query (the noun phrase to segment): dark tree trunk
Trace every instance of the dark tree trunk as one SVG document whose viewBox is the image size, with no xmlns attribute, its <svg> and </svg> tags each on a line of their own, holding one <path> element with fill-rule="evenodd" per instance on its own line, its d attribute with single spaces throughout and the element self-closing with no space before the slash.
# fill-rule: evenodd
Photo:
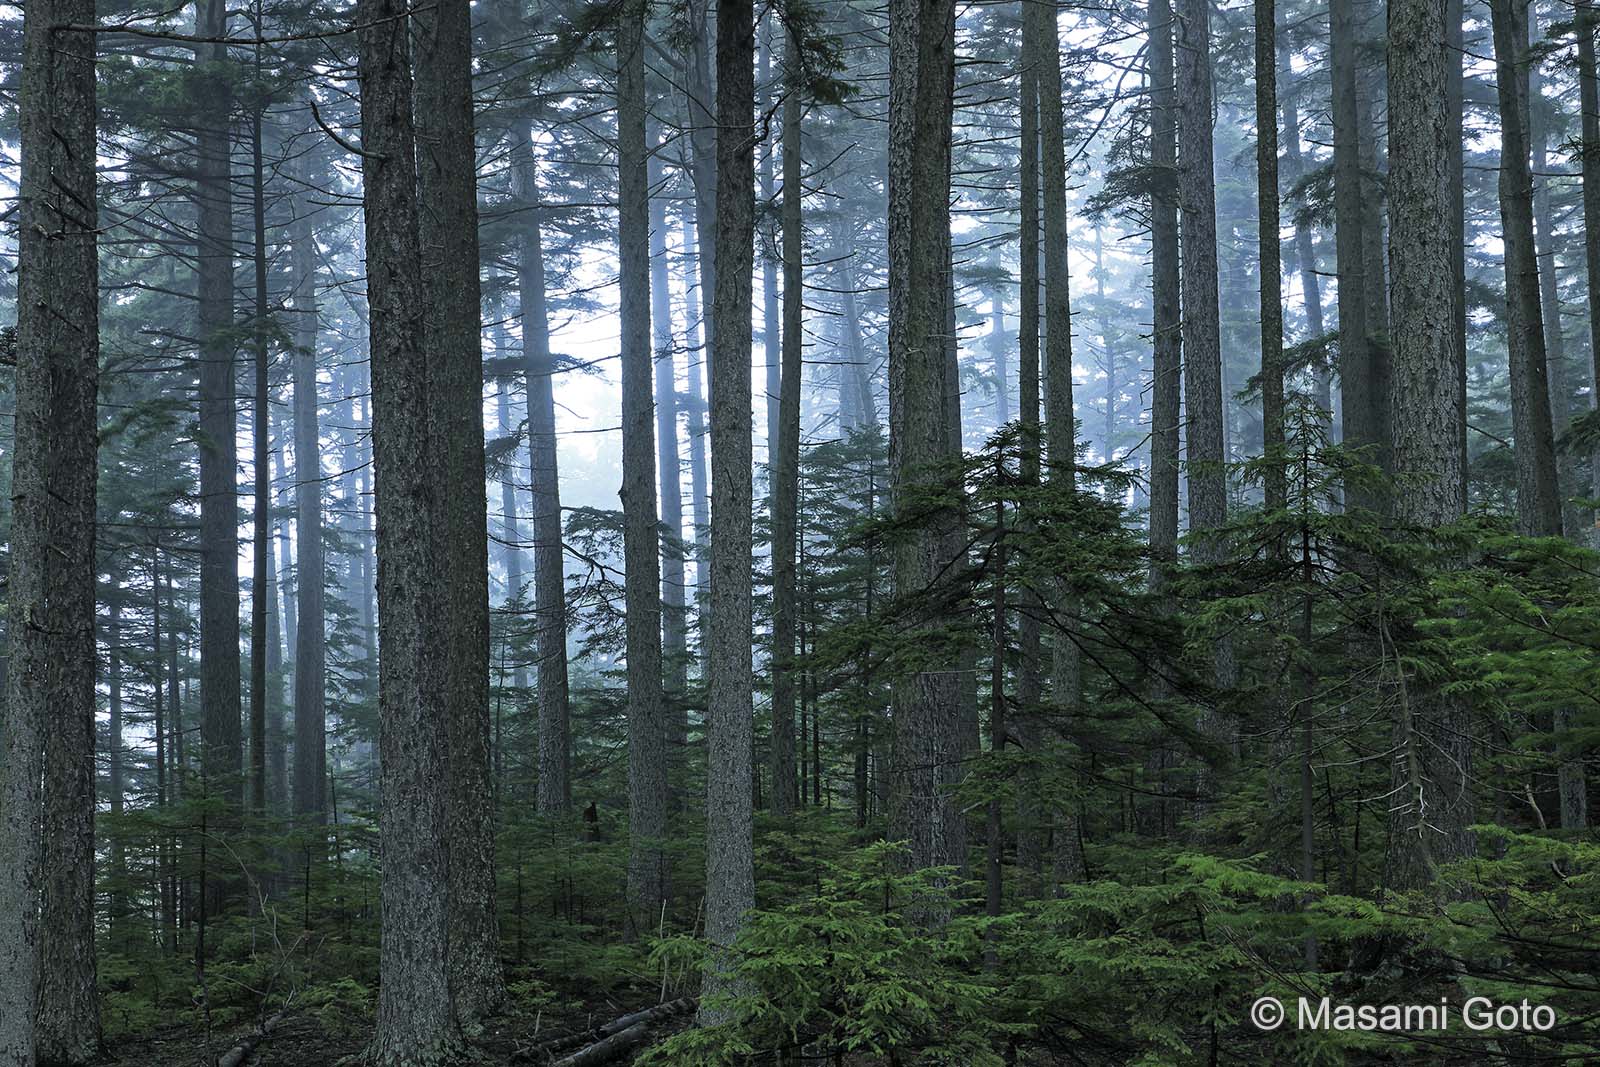
<svg viewBox="0 0 1600 1067">
<path fill-rule="evenodd" d="M 1543 326 L 1533 216 L 1533 189 L 1528 146 L 1527 52 L 1528 0 L 1493 0 L 1490 6 L 1496 64 L 1496 86 L 1501 128 L 1499 187 L 1506 284 L 1507 329 L 1519 530 L 1533 536 L 1559 536 L 1562 530 L 1548 384 L 1546 341 Z"/>
<path fill-rule="evenodd" d="M 1207 0 L 1179 0 L 1176 9 L 1177 34 L 1175 80 L 1178 105 L 1178 191 L 1182 230 L 1182 337 L 1189 515 L 1194 561 L 1203 566 L 1219 563 L 1223 547 L 1214 534 L 1227 521 L 1227 475 L 1225 467 L 1224 414 L 1218 306 L 1217 253 L 1210 58 L 1209 7 Z M 1216 681 L 1225 688 L 1233 681 L 1232 649 L 1223 639 L 1213 649 Z M 1216 738 L 1222 734 L 1222 725 L 1213 720 L 1203 724 Z"/>
<path fill-rule="evenodd" d="M 1020 445 L 1019 476 L 1024 485 L 1037 486 L 1041 475 L 1040 392 L 1040 222 L 1038 62 L 1038 39 L 1030 0 L 1023 0 L 1023 33 L 1020 57 L 1020 164 L 1019 409 Z M 1019 711 L 1014 729 L 1020 747 L 1032 751 L 1040 733 L 1035 719 L 1041 693 L 1041 610 L 1038 592 L 1030 587 L 1023 590 L 1019 610 L 1019 641 L 1017 703 Z M 1017 864 L 1027 876 L 1026 889 L 1034 894 L 1043 880 L 1044 829 L 1041 823 L 1037 772 L 1025 764 L 1018 784 Z"/>
<path fill-rule="evenodd" d="M 0 766 L 0 991 L 0 1065 L 34 1067 L 35 1061 L 85 1064 L 100 1051 L 94 936 L 95 632 L 98 343 L 95 42 L 91 34 L 54 30 L 60 24 L 90 25 L 96 14 L 89 0 L 40 0 L 23 11 L 22 65 L 18 95 L 21 173 L 17 205 L 17 321 L 7 618 L 27 623 L 8 626 L 10 645 L 0 722 L 6 752 Z"/>
<path fill-rule="evenodd" d="M 319 314 L 315 284 L 315 231 L 309 203 L 304 197 L 297 202 L 295 221 L 290 233 L 294 315 L 293 406 L 296 524 L 296 597 L 298 604 L 294 660 L 294 762 L 292 774 L 292 811 L 296 817 L 317 826 L 326 818 L 326 706 L 324 579 L 325 569 L 321 505 L 323 489 L 316 373 Z"/>
<path fill-rule="evenodd" d="M 949 195 L 955 40 L 953 4 L 948 0 L 890 0 L 889 181 L 888 185 L 890 448 L 896 507 L 908 522 L 895 547 L 894 575 L 897 598 L 925 597 L 938 584 L 948 561 L 949 531 L 956 521 L 949 502 L 930 507 L 925 495 L 931 487 L 953 495 L 959 487 L 941 485 L 937 466 L 949 455 L 945 390 L 949 244 Z M 891 813 L 892 837 L 909 841 L 911 864 L 918 868 L 965 863 L 966 822 L 949 788 L 958 780 L 963 752 L 959 655 L 946 649 L 943 662 L 920 663 L 916 674 L 896 681 Z M 943 626 L 943 619 L 918 618 L 913 625 Z"/>
<path fill-rule="evenodd" d="M 667 834 L 666 724 L 662 700 L 660 568 L 656 489 L 649 274 L 649 188 L 645 131 L 645 0 L 624 0 L 617 26 L 617 78 L 619 197 L 618 227 L 622 398 L 622 482 L 620 495 L 624 513 L 629 825 L 628 902 L 635 930 L 648 929 L 667 892 L 665 841 Z"/>
<path fill-rule="evenodd" d="M 495 907 L 493 820 L 484 817 L 494 804 L 490 764 L 488 534 L 482 407 L 483 384 L 470 11 L 468 0 L 446 0 L 433 11 L 417 15 L 415 103 L 420 210 L 419 227 L 431 402 L 430 444 L 436 466 L 434 506 L 445 652 L 443 661 L 447 730 L 447 812 L 451 991 L 458 1019 L 466 1025 L 495 1010 L 504 998 Z"/>
<path fill-rule="evenodd" d="M 793 27 L 789 28 L 785 70 L 787 84 L 782 111 L 782 264 L 783 268 L 782 361 L 776 424 L 776 443 L 771 459 L 772 572 L 773 576 L 772 720 L 771 747 L 773 812 L 779 815 L 791 815 L 796 807 L 795 679 L 792 666 L 796 631 L 796 563 L 800 436 L 800 399 L 802 364 L 802 258 L 801 115 L 803 80 L 798 44 Z"/>
<path fill-rule="evenodd" d="M 1153 345 L 1150 518 L 1151 588 L 1164 587 L 1170 569 L 1176 565 L 1179 522 L 1179 434 L 1181 386 L 1181 348 L 1178 205 L 1175 119 L 1176 101 L 1173 77 L 1172 16 L 1170 0 L 1151 0 L 1149 7 L 1149 77 L 1151 88 L 1151 245 L 1153 305 Z"/>
<path fill-rule="evenodd" d="M 271 425 L 268 384 L 269 373 L 268 310 L 265 192 L 261 112 L 258 107 L 251 113 L 251 212 L 253 239 L 254 311 L 251 319 L 253 384 L 252 436 L 254 489 L 252 515 L 253 568 L 251 594 L 250 675 L 250 811 L 258 816 L 267 811 L 267 719 L 269 703 L 268 629 L 270 585 Z"/>
<path fill-rule="evenodd" d="M 1255 32 L 1255 88 L 1256 92 L 1259 304 L 1261 339 L 1261 386 L 1263 429 L 1263 454 L 1267 461 L 1263 477 L 1264 502 L 1267 512 L 1281 510 L 1286 505 L 1286 471 L 1283 459 L 1284 433 L 1283 309 L 1282 298 L 1279 188 L 1278 179 L 1278 119 L 1276 61 L 1276 20 L 1274 0 L 1254 0 Z"/>
<path fill-rule="evenodd" d="M 238 509 L 236 475 L 236 391 L 233 343 L 233 241 L 229 116 L 230 107 L 225 45 L 206 43 L 195 45 L 195 60 L 206 72 L 197 87 L 196 180 L 199 362 L 200 542 L 200 673 L 202 789 L 222 800 L 222 826 L 239 806 L 242 787 L 238 542 Z M 228 17 L 223 0 L 201 0 L 196 9 L 196 34 L 207 38 L 226 35 Z M 232 879 L 211 878 L 205 908 L 216 911 L 233 891 Z"/>
<path fill-rule="evenodd" d="M 377 1031 L 368 1053 L 374 1063 L 426 1067 L 450 1063 L 463 1045 L 451 999 L 449 944 L 447 704 L 443 690 L 444 649 L 436 637 L 442 605 L 437 582 L 418 579 L 438 572 L 441 562 L 434 548 L 437 459 L 430 434 L 432 395 L 424 339 L 425 296 L 422 282 L 408 28 L 399 0 L 360 0 L 357 13 L 370 337 L 379 616 L 385 642 L 379 668 L 382 912 Z"/>
<path fill-rule="evenodd" d="M 1366 188 L 1362 173 L 1360 121 L 1357 93 L 1355 0 L 1330 0 L 1330 67 L 1332 79 L 1333 172 L 1339 336 L 1339 366 L 1343 444 L 1353 449 L 1362 449 L 1365 462 L 1380 463 L 1388 444 L 1385 431 L 1378 419 L 1371 315 L 1365 246 Z M 1378 503 L 1368 492 L 1351 492 L 1346 494 L 1348 503 L 1371 508 Z"/>
<path fill-rule="evenodd" d="M 1465 511 L 1460 464 L 1456 325 L 1451 232 L 1438 221 L 1450 212 L 1448 65 L 1459 60 L 1446 44 L 1443 8 L 1429 0 L 1390 0 L 1388 11 L 1391 167 L 1388 182 L 1394 359 L 1391 386 L 1394 471 L 1404 488 L 1394 496 L 1395 520 L 1411 527 L 1432 528 L 1455 522 Z M 1470 723 L 1458 703 L 1426 691 L 1420 680 L 1412 684 L 1415 698 L 1402 701 L 1395 726 L 1394 797 L 1390 810 L 1390 841 L 1385 881 L 1393 889 L 1424 889 L 1435 883 L 1437 863 L 1452 862 L 1470 854 Z"/>
<path fill-rule="evenodd" d="M 728 1005 L 721 1000 L 730 991 L 725 954 L 754 904 L 751 789 L 752 761 L 751 575 L 752 571 L 751 314 L 754 206 L 754 166 L 753 4 L 748 0 L 725 0 L 719 5 L 716 32 L 717 99 L 715 288 L 711 325 L 711 431 L 710 602 L 707 656 L 708 694 L 707 737 L 707 874 L 706 933 L 716 955 L 707 973 L 700 1016 L 709 1023 L 728 1020 Z"/>
<path fill-rule="evenodd" d="M 521 124 L 514 130 L 511 154 L 517 193 L 526 214 L 518 238 L 518 283 L 530 454 L 539 720 L 537 810 L 543 816 L 563 816 L 571 811 L 571 753 L 563 548 L 553 381 L 555 365 L 550 349 L 539 199 L 530 128 Z"/>
</svg>

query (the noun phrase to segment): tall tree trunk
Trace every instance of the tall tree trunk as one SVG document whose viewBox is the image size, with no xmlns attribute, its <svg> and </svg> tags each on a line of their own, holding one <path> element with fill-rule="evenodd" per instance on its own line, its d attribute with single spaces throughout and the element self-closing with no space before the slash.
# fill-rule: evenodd
<svg viewBox="0 0 1600 1067">
<path fill-rule="evenodd" d="M 537 809 L 541 815 L 555 817 L 571 812 L 571 754 L 564 562 L 553 385 L 555 365 L 550 349 L 539 199 L 530 128 L 522 123 L 514 130 L 511 154 L 517 193 L 526 214 L 518 235 L 518 285 L 528 419 L 534 572 L 539 721 Z"/>
<path fill-rule="evenodd" d="M 687 415 L 692 529 L 692 556 L 695 561 L 695 596 L 697 623 L 702 653 L 707 649 L 709 578 L 709 560 L 706 549 L 710 523 L 707 411 L 702 385 L 702 366 L 709 366 L 711 327 L 711 296 L 703 281 L 714 255 L 711 244 L 701 243 L 694 226 L 685 221 L 683 232 L 686 247 L 693 246 L 700 285 L 686 277 L 690 341 L 686 369 L 686 390 L 683 399 Z M 706 669 L 703 663 L 701 673 L 705 677 Z"/>
<path fill-rule="evenodd" d="M 673 804 L 676 808 L 687 741 L 687 711 L 684 703 L 687 686 L 688 652 L 681 451 L 678 431 L 675 346 L 669 265 L 666 244 L 667 225 L 665 197 L 653 196 L 650 201 L 651 309 L 655 351 L 654 369 L 657 459 L 662 524 L 666 532 L 661 555 L 662 632 L 669 788 L 674 790 Z M 661 186 L 662 177 L 658 153 L 653 157 L 652 188 Z"/>
<path fill-rule="evenodd" d="M 1178 192 L 1182 224 L 1182 337 L 1190 525 L 1195 562 L 1205 567 L 1221 561 L 1222 547 L 1215 534 L 1227 520 L 1227 475 L 1224 463 L 1223 397 L 1219 322 L 1209 20 L 1208 0 L 1177 0 L 1176 83 L 1178 106 Z M 1232 650 L 1224 639 L 1214 646 L 1215 681 L 1226 688 L 1233 680 Z M 1213 737 L 1221 737 L 1222 726 L 1213 721 L 1206 724 Z"/>
<path fill-rule="evenodd" d="M 293 292 L 293 414 L 296 522 L 295 557 L 297 613 L 294 679 L 294 751 L 292 813 L 311 825 L 322 825 L 326 816 L 326 704 L 324 580 L 325 568 L 321 503 L 323 490 L 317 388 L 317 343 L 319 320 L 315 273 L 316 252 L 314 223 L 307 200 L 299 199 L 290 233 Z"/>
<path fill-rule="evenodd" d="M 254 293 L 254 311 L 251 324 L 254 380 L 252 423 L 254 492 L 252 522 L 253 529 L 250 656 L 250 810 L 258 816 L 267 810 L 267 711 L 270 700 L 267 662 L 270 534 L 271 476 L 271 420 L 268 385 L 269 371 L 267 260 L 265 240 L 265 171 L 263 159 L 262 114 L 259 107 L 251 112 L 251 175 Z M 258 47 L 257 76 L 260 71 Z"/>
<path fill-rule="evenodd" d="M 1041 473 L 1040 395 L 1040 222 L 1038 60 L 1039 35 L 1034 20 L 1032 0 L 1022 0 L 1023 31 L 1019 58 L 1020 106 L 1019 155 L 1020 282 L 1019 289 L 1019 416 L 1020 436 L 1019 477 L 1025 486 L 1038 486 Z M 1017 702 L 1019 713 L 1014 730 L 1020 747 L 1032 753 L 1037 748 L 1041 731 L 1036 720 L 1041 691 L 1041 604 L 1037 589 L 1024 588 L 1019 606 L 1019 640 Z M 1026 874 L 1025 888 L 1032 895 L 1042 884 L 1044 841 L 1037 771 L 1026 763 L 1020 773 L 1018 789 L 1017 863 Z"/>
<path fill-rule="evenodd" d="M 1034 2 L 1029 4 L 1038 40 L 1036 51 L 1043 230 L 1044 288 L 1044 320 L 1045 429 L 1050 481 L 1070 493 L 1074 490 L 1076 453 L 1072 367 L 1073 356 L 1069 286 L 1066 183 L 1059 33 L 1055 2 Z M 1051 645 L 1051 683 L 1055 702 L 1071 715 L 1080 709 L 1082 684 L 1080 656 L 1068 622 L 1053 629 Z M 1054 815 L 1054 881 L 1081 881 L 1085 872 L 1077 814 L 1059 804 Z M 1076 609 L 1069 600 L 1059 596 L 1052 598 L 1069 619 Z"/>
<path fill-rule="evenodd" d="M 242 786 L 238 545 L 238 509 L 236 475 L 236 391 L 233 343 L 233 238 L 229 123 L 230 101 L 226 47 L 217 43 L 195 44 L 195 61 L 205 72 L 196 86 L 197 164 L 196 168 L 199 367 L 200 539 L 200 629 L 201 772 L 204 791 L 222 801 L 222 827 L 239 806 Z M 226 35 L 228 18 L 224 0 L 199 0 L 196 9 L 196 36 L 215 38 Z M 215 912 L 234 891 L 231 878 L 210 878 L 206 910 Z"/>
<path fill-rule="evenodd" d="M 151 589 L 151 646 L 150 675 L 153 711 L 153 739 L 155 747 L 156 795 L 158 814 L 163 815 L 175 796 L 173 787 L 177 776 L 169 730 L 168 705 L 164 699 L 166 688 L 164 665 L 166 653 L 163 643 L 162 604 L 164 600 L 170 601 L 170 590 L 163 587 L 164 575 L 160 560 L 161 548 L 159 542 L 152 548 L 150 569 Z M 177 901 L 173 876 L 174 850 L 172 836 L 163 832 L 158 839 L 157 854 L 160 946 L 169 954 L 177 950 Z"/>
<path fill-rule="evenodd" d="M 634 929 L 647 928 L 667 892 L 665 849 L 668 805 L 661 658 L 660 566 L 654 444 L 649 258 L 649 189 L 645 127 L 644 0 L 624 0 L 617 26 L 617 78 L 619 197 L 618 228 L 622 388 L 622 482 L 620 495 L 624 513 L 629 822 L 628 901 Z"/>
<path fill-rule="evenodd" d="M 715 952 L 702 995 L 701 1020 L 718 1023 L 730 1018 L 726 995 L 731 992 L 726 954 L 754 904 L 751 795 L 752 703 L 751 625 L 752 521 L 751 303 L 754 211 L 754 166 L 753 6 L 750 0 L 725 0 L 719 5 L 716 32 L 717 95 L 715 288 L 711 327 L 711 578 L 707 657 L 708 693 L 707 740 L 707 936 Z"/>
<path fill-rule="evenodd" d="M 802 321 L 802 273 L 801 102 L 804 85 L 798 42 L 794 28 L 789 26 L 785 64 L 786 88 L 782 111 L 782 264 L 783 268 L 782 361 L 776 424 L 776 445 L 771 460 L 771 495 L 773 602 L 771 719 L 772 805 L 775 815 L 792 815 L 796 805 L 795 683 L 793 669 L 796 628 L 796 565 L 800 435 L 800 398 L 803 348 Z"/>
<path fill-rule="evenodd" d="M 1408 526 L 1430 528 L 1455 522 L 1466 511 L 1460 472 L 1458 380 L 1450 229 L 1438 223 L 1448 212 L 1451 192 L 1447 66 L 1459 60 L 1446 44 L 1443 6 L 1429 0 L 1390 0 L 1388 13 L 1391 165 L 1388 182 L 1394 359 L 1391 393 L 1395 474 L 1405 485 L 1395 496 L 1395 519 Z M 1470 725 L 1457 702 L 1413 684 L 1414 699 L 1404 700 L 1395 725 L 1396 761 L 1386 885 L 1396 889 L 1423 889 L 1435 883 L 1435 865 L 1470 855 Z"/>
<path fill-rule="evenodd" d="M 447 840 L 450 897 L 449 920 L 451 992 L 459 1021 L 467 1025 L 496 1009 L 505 996 L 496 919 L 493 821 L 484 817 L 494 804 L 490 765 L 488 531 L 484 449 L 482 353 L 470 11 L 468 0 L 447 0 L 434 11 L 417 15 L 415 102 L 420 211 L 419 230 L 432 406 L 430 432 L 437 478 L 434 501 L 445 655 L 443 661 L 447 724 Z"/>
<path fill-rule="evenodd" d="M 990 305 L 991 327 L 989 335 L 989 351 L 992 362 L 995 393 L 995 421 L 997 426 L 1003 426 L 1011 422 L 1010 397 L 1010 386 L 1007 359 L 1007 338 L 1004 322 L 1004 308 L 1000 292 L 996 289 L 990 292 Z"/>
<path fill-rule="evenodd" d="M 453 1060 L 463 1043 L 451 999 L 449 944 L 447 703 L 443 690 L 444 648 L 436 638 L 442 606 L 438 583 L 424 578 L 437 572 L 442 562 L 435 548 L 436 464 L 429 409 L 439 399 L 431 391 L 423 332 L 425 305 L 420 248 L 407 10 L 399 0 L 360 0 L 357 14 L 370 338 L 379 610 L 384 643 L 379 669 L 382 927 L 376 1037 L 368 1053 L 374 1062 L 433 1067 Z"/>
<path fill-rule="evenodd" d="M 1343 443 L 1353 449 L 1363 449 L 1365 462 L 1379 462 L 1387 445 L 1377 415 L 1374 351 L 1365 249 L 1365 184 L 1362 174 L 1360 120 L 1357 92 L 1357 45 L 1354 0 L 1330 0 L 1330 68 L 1332 80 L 1333 171 L 1339 335 L 1339 367 Z M 1347 493 L 1348 503 L 1371 508 L 1378 504 L 1367 491 Z"/>
<path fill-rule="evenodd" d="M 107 669 L 108 723 L 106 753 L 107 775 L 107 806 L 119 831 L 110 842 L 110 886 L 108 894 L 108 924 L 109 942 L 116 951 L 126 954 L 129 950 L 127 925 L 128 915 L 126 844 L 121 832 L 120 819 L 124 812 L 126 785 L 124 764 L 125 758 L 124 734 L 125 730 L 123 690 L 121 590 L 114 586 L 109 592 L 108 614 L 105 637 Z"/>
<path fill-rule="evenodd" d="M 1162 589 L 1176 564 L 1179 523 L 1179 434 L 1181 386 L 1181 345 L 1179 255 L 1179 225 L 1175 115 L 1177 106 L 1173 76 L 1172 12 L 1170 0 L 1149 0 L 1149 78 L 1151 90 L 1151 259 L 1153 303 L 1153 367 L 1152 380 L 1150 525 L 1151 589 Z"/>
<path fill-rule="evenodd" d="M 759 241 L 762 275 L 762 336 L 766 377 L 764 393 L 766 418 L 766 445 L 768 452 L 769 481 L 774 477 L 777 460 L 781 398 L 781 329 L 779 320 L 778 273 L 787 266 L 781 262 L 781 251 L 774 255 L 774 246 L 782 242 L 782 233 Z M 770 14 L 762 19 L 758 48 L 757 86 L 760 93 L 757 103 L 759 113 L 766 115 L 772 112 L 771 91 L 772 27 L 778 16 Z M 775 181 L 774 158 L 778 147 L 777 139 L 764 137 L 759 166 L 759 195 L 765 211 L 772 212 L 777 196 Z M 784 97 L 783 114 L 786 122 L 788 95 L 787 91 Z"/>
<path fill-rule="evenodd" d="M 1283 308 L 1278 169 L 1278 118 L 1275 40 L 1277 31 L 1274 0 L 1254 0 L 1255 32 L 1255 83 L 1257 143 L 1258 248 L 1263 454 L 1266 459 L 1263 480 L 1265 510 L 1279 511 L 1286 505 L 1286 471 L 1283 458 L 1284 438 Z"/>
<path fill-rule="evenodd" d="M 34 1067 L 35 1058 L 67 1064 L 87 1063 L 100 1051 L 93 930 L 96 513 L 98 343 L 95 42 L 91 34 L 54 28 L 94 23 L 94 6 L 87 0 L 40 0 L 24 10 L 19 96 L 21 176 L 18 193 L 17 314 L 8 607 L 10 645 L 4 698 L 0 704 L 0 975 L 0 1066 Z"/>
<path fill-rule="evenodd" d="M 1290 272 L 1299 274 L 1306 321 L 1306 339 L 1320 338 L 1326 333 L 1317 255 L 1310 222 L 1298 211 L 1295 218 Z M 1299 91 L 1298 86 L 1280 96 L 1282 111 L 1285 177 L 1291 184 L 1300 180 L 1307 171 L 1300 138 Z M 1326 368 L 1317 367 L 1311 373 L 1319 405 L 1331 418 L 1331 377 Z M 1285 76 L 1292 71 L 1287 44 L 1280 38 L 1277 44 L 1278 67 Z"/>
<path fill-rule="evenodd" d="M 948 530 L 958 521 L 949 502 L 930 507 L 925 494 L 932 488 L 954 494 L 933 468 L 949 455 L 945 398 L 949 239 L 949 195 L 955 45 L 953 4 L 948 0 L 890 0 L 889 180 L 888 185 L 889 285 L 890 452 L 896 507 L 907 523 L 894 552 L 895 595 L 904 600 L 924 595 L 938 583 L 948 557 Z M 919 663 L 917 673 L 895 683 L 891 818 L 892 836 L 909 841 L 911 864 L 917 868 L 965 863 L 965 820 L 950 790 L 957 779 L 963 753 L 959 664 L 955 651 L 945 651 L 941 661 Z M 920 617 L 913 625 L 933 628 L 943 621 Z"/>
<path fill-rule="evenodd" d="M 1566 428 L 1571 416 L 1565 338 L 1562 326 L 1558 287 L 1551 185 L 1548 174 L 1549 136 L 1545 105 L 1533 106 L 1532 102 L 1541 101 L 1543 77 L 1536 59 L 1530 55 L 1528 78 L 1529 122 L 1536 260 L 1539 264 L 1539 285 L 1543 332 L 1547 350 L 1547 383 L 1553 435 L 1558 438 Z M 1563 450 L 1556 454 L 1558 505 L 1562 511 L 1564 528 L 1578 529 L 1578 517 L 1567 501 L 1574 487 L 1571 453 Z M 1538 39 L 1538 28 L 1536 16 L 1530 7 L 1530 37 Z"/>
<path fill-rule="evenodd" d="M 1496 67 L 1496 87 L 1501 129 L 1499 187 L 1506 284 L 1507 328 L 1519 530 L 1532 536 L 1559 536 L 1563 528 L 1557 482 L 1533 215 L 1533 189 L 1528 147 L 1527 50 L 1528 0 L 1495 0 L 1490 5 Z"/>
<path fill-rule="evenodd" d="M 1467 331 L 1465 194 L 1464 187 L 1464 93 L 1463 0 L 1445 0 L 1445 43 L 1449 56 L 1446 69 L 1446 90 L 1449 199 L 1447 206 L 1451 254 L 1454 342 L 1456 346 L 1454 373 L 1458 383 L 1456 391 L 1458 410 L 1456 428 L 1459 436 L 1461 499 L 1467 501 L 1469 478 L 1467 412 Z"/>
</svg>

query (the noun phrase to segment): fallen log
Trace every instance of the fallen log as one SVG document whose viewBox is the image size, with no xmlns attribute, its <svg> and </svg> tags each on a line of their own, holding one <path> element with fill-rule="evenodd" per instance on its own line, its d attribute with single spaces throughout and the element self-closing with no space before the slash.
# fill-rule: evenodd
<svg viewBox="0 0 1600 1067">
<path fill-rule="evenodd" d="M 600 1028 L 599 1033 L 603 1035 L 609 1035 L 629 1028 L 637 1023 L 652 1024 L 661 1019 L 693 1010 L 696 1002 L 694 998 L 686 997 L 620 1017 Z"/>
<path fill-rule="evenodd" d="M 647 1023 L 638 1022 L 574 1053 L 554 1063 L 551 1067 L 593 1067 L 606 1062 L 645 1040 L 649 1030 Z"/>
<path fill-rule="evenodd" d="M 687 997 L 624 1015 L 584 1032 L 554 1037 L 517 1051 L 511 1059 L 516 1063 L 539 1062 L 576 1048 L 571 1054 L 552 1063 L 550 1067 L 587 1067 L 605 1062 L 644 1040 L 650 1027 L 668 1018 L 694 1010 L 697 1002 L 693 997 Z"/>
<path fill-rule="evenodd" d="M 242 1067 L 257 1047 L 269 1037 L 271 1032 L 284 1019 L 284 1013 L 280 1012 L 266 1019 L 261 1026 L 244 1037 L 241 1042 L 218 1058 L 216 1067 Z"/>
</svg>

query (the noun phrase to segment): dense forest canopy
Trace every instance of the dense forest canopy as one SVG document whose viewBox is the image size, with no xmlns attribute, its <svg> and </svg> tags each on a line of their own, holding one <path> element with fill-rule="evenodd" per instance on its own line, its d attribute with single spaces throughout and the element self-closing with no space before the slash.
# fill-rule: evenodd
<svg viewBox="0 0 1600 1067">
<path fill-rule="evenodd" d="M 1600 842 L 1590 825 L 1600 732 L 1600 88 L 1590 0 L 1109 0 L 1105 3 L 812 0 L 247 0 L 29 0 L 2 9 L 0 362 L 0 1067 L 552 1064 L 1560 1064 L 1600 1059 Z"/>
</svg>

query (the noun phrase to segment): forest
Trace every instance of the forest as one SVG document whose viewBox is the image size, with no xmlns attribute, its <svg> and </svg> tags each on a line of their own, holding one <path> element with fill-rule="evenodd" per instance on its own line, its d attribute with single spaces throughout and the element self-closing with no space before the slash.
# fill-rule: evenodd
<svg viewBox="0 0 1600 1067">
<path fill-rule="evenodd" d="M 0 7 L 0 1067 L 549 1067 L 1572 1064 L 1600 1061 L 1600 605 L 1600 100 L 1594 0 L 13 0 Z"/>
</svg>

